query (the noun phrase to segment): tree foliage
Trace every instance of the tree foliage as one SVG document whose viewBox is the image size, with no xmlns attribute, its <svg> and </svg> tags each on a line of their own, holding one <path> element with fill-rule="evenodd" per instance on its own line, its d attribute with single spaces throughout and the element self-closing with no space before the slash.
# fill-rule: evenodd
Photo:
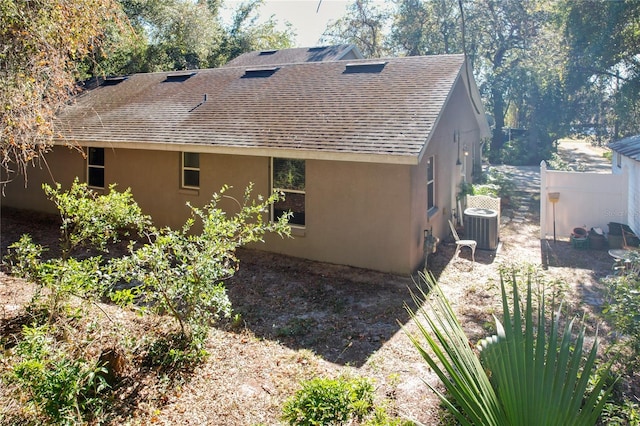
<svg viewBox="0 0 640 426">
<path fill-rule="evenodd" d="M 460 16 L 457 2 L 437 0 L 438 1 L 402 0 L 397 3 L 397 11 L 393 19 L 393 25 L 391 31 L 391 40 L 396 52 L 399 48 L 401 53 L 410 56 L 434 54 L 441 54 L 458 53 L 462 51 L 462 40 L 460 28 Z"/>
<path fill-rule="evenodd" d="M 113 0 L 0 0 L 0 163 L 3 173 L 2 181 L 8 181 L 16 173 L 23 173 L 28 165 L 38 160 L 47 152 L 56 133 L 52 120 L 59 108 L 66 104 L 76 91 L 76 81 L 79 76 L 78 64 L 105 42 L 106 30 L 122 22 L 118 3 Z"/>
<path fill-rule="evenodd" d="M 322 43 L 348 43 L 355 44 L 361 51 L 365 57 L 376 58 L 385 56 L 389 52 L 389 48 L 385 42 L 386 38 L 385 33 L 385 26 L 386 22 L 389 18 L 387 11 L 381 8 L 372 0 L 355 0 L 348 8 L 347 15 L 330 24 L 325 31 L 322 38 Z"/>
<path fill-rule="evenodd" d="M 283 31 L 278 30 L 273 17 L 262 23 L 258 22 L 260 8 L 263 0 L 252 0 L 241 3 L 233 13 L 232 22 L 228 24 L 223 22 L 220 14 L 222 2 L 218 0 L 200 1 L 195 2 L 187 0 L 121 0 L 123 8 L 137 32 L 141 45 L 137 52 L 130 56 L 131 61 L 122 67 L 122 73 L 133 72 L 147 72 L 215 67 L 222 65 L 240 54 L 254 50 L 290 47 L 293 34 L 290 28 Z"/>
<path fill-rule="evenodd" d="M 566 11 L 565 39 L 569 48 L 570 61 L 567 65 L 567 84 L 571 93 L 575 93 L 572 106 L 576 113 L 575 120 L 597 130 L 599 137 L 606 136 L 607 132 L 615 139 L 640 132 L 640 100 L 638 96 L 640 84 L 640 62 L 637 56 L 637 47 L 640 43 L 640 0 L 625 0 L 612 2 L 577 2 L 565 1 L 562 5 Z"/>
<path fill-rule="evenodd" d="M 538 0 L 527 1 L 477 0 L 446 1 L 442 0 L 401 0 L 384 2 L 386 8 L 370 1 L 354 0 L 346 16 L 329 26 L 325 35 L 325 41 L 356 43 L 369 56 L 465 53 L 473 66 L 487 112 L 491 115 L 494 132 L 490 146 L 490 159 L 495 162 L 514 161 L 536 164 L 552 154 L 554 140 L 582 129 L 597 129 L 599 141 L 626 136 L 640 132 L 639 67 L 637 48 L 640 41 L 640 0 L 586 2 Z M 522 138 L 509 140 L 502 128 L 527 129 Z"/>
</svg>

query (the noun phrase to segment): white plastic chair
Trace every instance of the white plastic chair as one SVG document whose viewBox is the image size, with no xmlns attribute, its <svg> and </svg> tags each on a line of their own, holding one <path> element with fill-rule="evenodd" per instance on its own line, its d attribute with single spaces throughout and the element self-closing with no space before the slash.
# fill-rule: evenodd
<svg viewBox="0 0 640 426">
<path fill-rule="evenodd" d="M 451 230 L 455 240 L 456 246 L 454 257 L 458 257 L 460 251 L 462 247 L 469 247 L 472 252 L 472 262 L 475 262 L 475 250 L 478 243 L 474 240 L 461 240 L 458 235 L 455 228 L 454 224 L 449 220 L 448 220 Z"/>
</svg>

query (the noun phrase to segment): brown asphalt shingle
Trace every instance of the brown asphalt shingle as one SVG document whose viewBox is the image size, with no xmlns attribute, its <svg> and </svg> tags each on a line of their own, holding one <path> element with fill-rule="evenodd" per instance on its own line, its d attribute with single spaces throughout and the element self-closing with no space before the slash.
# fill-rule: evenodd
<svg viewBox="0 0 640 426">
<path fill-rule="evenodd" d="M 277 70 L 269 77 L 244 78 L 246 67 L 229 67 L 201 70 L 184 81 L 167 82 L 166 77 L 177 72 L 136 74 L 113 86 L 102 86 L 86 92 L 60 114 L 58 125 L 64 140 L 76 143 L 155 149 L 148 144 L 169 144 L 158 149 L 186 150 L 254 155 L 295 156 L 309 158 L 357 159 L 364 161 L 415 163 L 428 140 L 438 117 L 463 67 L 463 54 L 385 59 L 386 63 L 380 72 L 346 72 L 348 61 L 320 62 L 277 65 Z M 363 64 L 380 61 L 361 60 L 352 63 Z"/>
</svg>

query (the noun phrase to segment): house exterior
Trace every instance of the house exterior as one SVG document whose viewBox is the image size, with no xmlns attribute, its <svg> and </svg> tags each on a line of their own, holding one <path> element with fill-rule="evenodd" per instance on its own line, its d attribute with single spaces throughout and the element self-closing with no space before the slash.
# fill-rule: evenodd
<svg viewBox="0 0 640 426">
<path fill-rule="evenodd" d="M 313 62 L 343 60 L 351 60 L 364 59 L 364 57 L 358 48 L 352 44 L 345 44 L 343 45 L 335 45 L 315 47 L 294 48 L 274 50 L 253 51 L 242 54 L 228 62 L 224 67 L 245 66 L 266 66 L 276 64 L 287 64 L 305 62 Z"/>
<path fill-rule="evenodd" d="M 628 190 L 626 217 L 618 218 L 621 220 L 612 220 L 612 222 L 619 222 L 628 224 L 636 233 L 640 232 L 640 135 L 636 135 L 611 143 L 609 146 L 613 152 L 612 165 L 612 173 L 615 175 L 621 175 L 626 174 Z"/>
<path fill-rule="evenodd" d="M 272 215 L 291 210 L 293 240 L 270 235 L 256 248 L 298 257 L 400 274 L 413 272 L 422 264 L 425 229 L 442 238 L 449 234 L 447 221 L 455 212 L 460 182 L 471 181 L 481 162 L 480 142 L 491 135 L 470 68 L 463 54 L 366 60 L 282 63 L 248 67 L 244 65 L 190 71 L 137 74 L 105 81 L 101 86 L 85 92 L 59 114 L 57 127 L 62 136 L 46 159 L 47 167 L 35 167 L 28 172 L 28 186 L 18 179 L 5 187 L 4 206 L 53 212 L 54 206 L 42 195 L 41 182 L 58 182 L 67 189 L 76 176 L 101 192 L 116 182 L 120 190 L 131 188 L 135 200 L 157 225 L 181 226 L 189 215 L 186 203 L 202 207 L 225 183 L 234 187 L 230 193 L 240 198 L 247 184 L 254 183 L 254 194 L 267 194 L 276 189 L 285 192 L 287 199 L 274 207 Z M 224 208 L 233 211 L 235 205 L 230 201 Z"/>
</svg>

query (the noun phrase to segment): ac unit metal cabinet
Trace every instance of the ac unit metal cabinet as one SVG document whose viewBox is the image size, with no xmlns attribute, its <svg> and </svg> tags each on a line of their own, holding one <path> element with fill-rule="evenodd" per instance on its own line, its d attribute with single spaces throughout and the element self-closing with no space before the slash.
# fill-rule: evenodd
<svg viewBox="0 0 640 426">
<path fill-rule="evenodd" d="M 493 250 L 497 249 L 499 240 L 499 222 L 497 210 L 478 208 L 469 208 L 464 211 L 464 238 L 477 241 L 477 249 L 484 249 Z"/>
</svg>

